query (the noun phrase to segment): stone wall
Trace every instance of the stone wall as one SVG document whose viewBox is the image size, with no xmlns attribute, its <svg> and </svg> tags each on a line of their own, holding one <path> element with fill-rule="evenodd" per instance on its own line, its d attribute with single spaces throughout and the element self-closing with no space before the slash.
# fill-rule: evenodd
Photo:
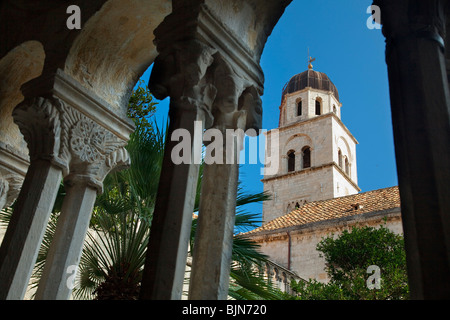
<svg viewBox="0 0 450 320">
<path fill-rule="evenodd" d="M 320 257 L 316 247 L 323 237 L 326 237 L 332 234 L 336 236 L 346 229 L 350 229 L 356 225 L 377 227 L 384 223 L 383 219 L 387 217 L 386 227 L 397 234 L 403 234 L 403 231 L 400 214 L 400 208 L 379 212 L 357 215 L 350 217 L 308 224 L 295 228 L 281 229 L 277 231 L 253 236 L 252 239 L 258 242 L 261 246 L 261 251 L 265 254 L 269 256 L 271 260 L 280 265 L 293 271 L 301 278 L 306 280 L 311 279 L 315 279 L 322 282 L 327 282 L 328 280 L 325 270 L 325 260 Z M 291 247 L 289 252 L 289 236 L 290 238 Z"/>
</svg>

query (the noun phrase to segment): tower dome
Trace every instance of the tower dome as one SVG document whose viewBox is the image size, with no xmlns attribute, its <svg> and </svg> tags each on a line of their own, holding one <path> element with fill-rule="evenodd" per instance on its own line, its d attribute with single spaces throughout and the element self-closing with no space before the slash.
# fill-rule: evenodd
<svg viewBox="0 0 450 320">
<path fill-rule="evenodd" d="M 287 82 L 283 88 L 282 93 L 282 100 L 284 99 L 285 95 L 291 93 L 299 91 L 308 87 L 319 90 L 330 91 L 334 94 L 335 98 L 339 101 L 339 96 L 338 91 L 336 87 L 326 74 L 321 72 L 315 71 L 310 67 L 309 69 L 294 76 Z"/>
</svg>

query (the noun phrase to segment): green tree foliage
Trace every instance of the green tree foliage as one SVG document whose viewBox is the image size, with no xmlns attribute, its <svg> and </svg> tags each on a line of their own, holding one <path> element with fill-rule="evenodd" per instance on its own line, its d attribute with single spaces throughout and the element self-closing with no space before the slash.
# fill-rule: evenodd
<svg viewBox="0 0 450 320">
<path fill-rule="evenodd" d="M 337 237 L 333 235 L 324 238 L 318 243 L 317 248 L 326 263 L 326 271 L 330 280 L 326 285 L 314 280 L 292 284 L 294 288 L 298 293 L 300 299 L 317 300 L 394 300 L 407 299 L 409 294 L 407 281 L 406 260 L 403 236 L 394 233 L 382 225 L 378 228 L 370 227 L 353 227 L 350 231 L 346 230 Z M 369 284 L 375 284 L 372 280 L 374 275 L 372 272 L 368 273 L 369 266 L 379 266 L 381 280 L 380 287 L 370 288 Z"/>
<path fill-rule="evenodd" d="M 151 124 L 148 119 L 155 113 L 157 103 L 153 101 L 153 97 L 145 84 L 143 80 L 139 80 L 139 84 L 132 93 L 129 100 L 128 105 L 127 116 L 134 121 L 138 128 L 146 128 L 151 129 Z"/>
</svg>

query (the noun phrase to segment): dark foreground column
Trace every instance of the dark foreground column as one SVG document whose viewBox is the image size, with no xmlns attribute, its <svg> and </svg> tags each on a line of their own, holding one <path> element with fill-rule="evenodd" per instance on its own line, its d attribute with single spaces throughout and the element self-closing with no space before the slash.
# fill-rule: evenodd
<svg viewBox="0 0 450 320">
<path fill-rule="evenodd" d="M 388 68 L 394 136 L 407 259 L 409 284 L 412 299 L 450 299 L 450 103 L 449 88 L 447 79 L 443 37 L 445 26 L 444 6 L 448 1 L 432 0 L 428 1 L 408 0 L 399 1 L 374 1 L 382 10 L 383 33 L 386 37 L 386 60 Z"/>
</svg>

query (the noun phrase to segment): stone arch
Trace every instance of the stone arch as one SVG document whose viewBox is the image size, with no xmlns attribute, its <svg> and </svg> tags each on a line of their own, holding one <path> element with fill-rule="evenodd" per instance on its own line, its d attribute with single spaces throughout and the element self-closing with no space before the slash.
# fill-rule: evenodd
<svg viewBox="0 0 450 320">
<path fill-rule="evenodd" d="M 74 41 L 65 61 L 64 71 L 75 79 L 83 86 L 95 92 L 98 96 L 106 101 L 114 108 L 119 110 L 126 106 L 132 90 L 138 79 L 153 62 L 158 54 L 154 42 L 154 30 L 171 11 L 171 0 L 157 1 L 110 0 L 105 3 L 96 14 L 91 17 L 84 25 L 81 31 Z"/>
<path fill-rule="evenodd" d="M 340 136 L 339 136 L 337 140 L 337 144 L 338 150 L 341 150 L 342 154 L 342 156 L 347 156 L 350 162 L 353 162 L 353 157 L 349 143 L 348 143 L 344 137 Z"/>
<path fill-rule="evenodd" d="M 17 152 L 26 155 L 28 154 L 27 146 L 17 125 L 13 122 L 12 111 L 24 98 L 20 89 L 23 84 L 41 75 L 44 66 L 45 54 L 43 46 L 39 41 L 31 40 L 23 43 L 10 50 L 5 56 L 0 59 L 0 134 L 2 138 L 2 142 L 13 148 Z"/>
<path fill-rule="evenodd" d="M 284 154 L 287 154 L 287 151 L 291 150 L 291 149 L 296 151 L 297 152 L 301 151 L 301 149 L 305 146 L 310 146 L 312 151 L 313 147 L 313 142 L 310 136 L 306 134 L 301 133 L 297 133 L 288 138 L 285 143 L 283 151 L 285 151 Z"/>
</svg>

